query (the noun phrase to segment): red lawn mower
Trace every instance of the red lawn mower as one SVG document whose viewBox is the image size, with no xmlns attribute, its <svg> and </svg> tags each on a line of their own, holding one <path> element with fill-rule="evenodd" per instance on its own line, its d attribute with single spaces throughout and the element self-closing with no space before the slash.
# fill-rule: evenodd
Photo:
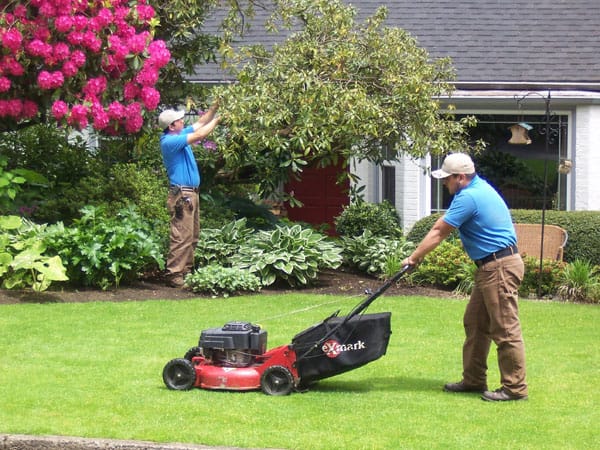
<svg viewBox="0 0 600 450">
<path fill-rule="evenodd" d="M 412 266 L 406 266 L 360 303 L 346 316 L 338 317 L 339 311 L 317 324 L 296 335 L 290 344 L 277 347 L 267 351 L 267 331 L 249 322 L 232 321 L 219 328 L 206 329 L 201 332 L 198 346 L 190 348 L 183 358 L 177 358 L 168 362 L 163 369 L 163 380 L 167 388 L 174 390 L 188 390 L 196 387 L 206 389 L 244 391 L 261 389 L 266 395 L 286 395 L 293 391 L 305 391 L 315 382 L 359 367 L 377 359 L 385 354 L 391 333 L 391 313 L 361 314 L 371 303 L 409 270 Z"/>
</svg>

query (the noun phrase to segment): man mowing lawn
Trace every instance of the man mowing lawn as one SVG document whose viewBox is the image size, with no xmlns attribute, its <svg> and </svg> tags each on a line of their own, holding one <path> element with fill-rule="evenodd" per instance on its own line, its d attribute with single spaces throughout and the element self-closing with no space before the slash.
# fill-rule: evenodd
<svg viewBox="0 0 600 450">
<path fill-rule="evenodd" d="M 416 265 L 457 228 L 465 250 L 478 266 L 475 276 L 475 283 L 463 319 L 466 337 L 463 347 L 463 378 L 460 382 L 446 384 L 443 390 L 456 393 L 482 392 L 482 399 L 488 401 L 507 401 L 528 399 L 528 390 L 526 382 L 525 352 L 518 313 L 518 290 L 524 275 L 524 264 L 516 246 L 516 235 L 507 205 L 494 188 L 476 174 L 474 163 L 468 154 L 457 153 L 446 156 L 441 169 L 431 172 L 434 178 L 440 179 L 453 197 L 449 209 L 436 222 L 414 251 L 402 264 Z M 491 340 L 497 344 L 501 387 L 494 391 L 487 391 L 487 361 Z"/>
</svg>

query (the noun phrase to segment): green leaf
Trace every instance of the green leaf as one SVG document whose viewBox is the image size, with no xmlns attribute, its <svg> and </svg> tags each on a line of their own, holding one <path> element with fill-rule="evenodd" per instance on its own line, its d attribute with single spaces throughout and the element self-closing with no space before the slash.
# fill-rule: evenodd
<svg viewBox="0 0 600 450">
<path fill-rule="evenodd" d="M 0 216 L 0 230 L 4 229 L 5 230 L 12 230 L 20 228 L 22 224 L 22 220 L 21 217 L 17 216 L 12 216 L 8 215 L 10 216 Z"/>
</svg>

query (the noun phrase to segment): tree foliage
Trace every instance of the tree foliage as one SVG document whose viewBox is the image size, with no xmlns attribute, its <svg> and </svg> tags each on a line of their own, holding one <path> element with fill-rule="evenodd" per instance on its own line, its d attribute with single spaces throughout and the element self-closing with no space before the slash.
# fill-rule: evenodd
<svg viewBox="0 0 600 450">
<path fill-rule="evenodd" d="M 262 0 L 205 0 L 201 2 L 194 0 L 149 0 L 154 7 L 160 20 L 155 37 L 168 43 L 171 59 L 168 65 L 162 69 L 162 76 L 158 84 L 163 103 L 171 105 L 180 104 L 185 99 L 191 108 L 197 99 L 208 95 L 209 87 L 187 82 L 188 77 L 194 75 L 198 67 L 209 62 L 217 62 L 219 50 L 226 47 L 236 38 L 243 35 L 247 30 L 255 13 L 255 9 L 264 7 Z M 206 20 L 211 20 L 213 24 L 218 24 L 219 33 L 212 33 L 206 29 Z"/>
<path fill-rule="evenodd" d="M 457 121 L 441 113 L 439 100 L 452 94 L 454 74 L 449 59 L 431 60 L 427 52 L 405 30 L 385 26 L 387 10 L 382 7 L 362 24 L 355 23 L 356 10 L 339 0 L 281 0 L 270 24 L 281 23 L 295 26 L 295 31 L 285 41 L 269 50 L 260 45 L 242 48 L 233 54 L 230 64 L 237 69 L 237 83 L 216 89 L 227 130 L 226 139 L 220 142 L 228 165 L 235 168 L 250 166 L 255 168 L 255 179 L 261 182 L 261 193 L 273 193 L 292 175 L 300 175 L 304 167 L 311 163 L 327 166 L 341 161 L 346 164 L 350 157 L 377 162 L 396 159 L 403 154 L 420 157 L 428 153 L 437 154 L 464 148 L 465 129 L 470 120 Z"/>
</svg>

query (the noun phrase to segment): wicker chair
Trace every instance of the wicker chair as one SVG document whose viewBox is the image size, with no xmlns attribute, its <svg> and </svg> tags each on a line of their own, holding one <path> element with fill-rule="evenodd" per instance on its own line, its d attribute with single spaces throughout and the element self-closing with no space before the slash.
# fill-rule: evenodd
<svg viewBox="0 0 600 450">
<path fill-rule="evenodd" d="M 527 256 L 539 258 L 541 247 L 541 232 L 542 228 L 541 224 L 523 224 L 517 223 L 514 224 L 517 236 L 517 245 L 522 256 Z M 568 234 L 566 230 L 558 226 L 544 224 L 544 244 L 543 255 L 544 259 L 554 259 L 562 262 L 564 249 L 568 239 Z"/>
</svg>

